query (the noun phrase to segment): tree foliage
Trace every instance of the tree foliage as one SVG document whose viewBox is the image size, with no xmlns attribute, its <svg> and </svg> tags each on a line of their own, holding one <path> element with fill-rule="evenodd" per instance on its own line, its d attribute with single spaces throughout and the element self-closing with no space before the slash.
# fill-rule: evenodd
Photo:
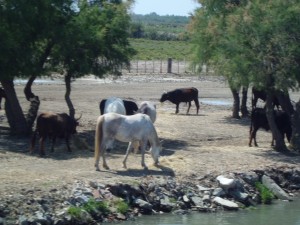
<svg viewBox="0 0 300 225">
<path fill-rule="evenodd" d="M 24 0 L 2 0 L 0 4 L 0 81 L 7 95 L 6 104 L 6 112 L 12 131 L 16 133 L 27 133 L 30 129 L 38 109 L 39 103 L 38 96 L 31 92 L 31 87 L 36 77 L 59 71 L 65 75 L 66 87 L 66 100 L 70 110 L 70 114 L 74 114 L 74 109 L 70 99 L 71 85 L 71 79 L 92 73 L 100 78 L 109 72 L 119 74 L 120 66 L 129 64 L 129 59 L 135 52 L 130 46 L 128 39 L 128 30 L 130 17 L 127 12 L 130 2 L 124 3 L 119 0 L 97 0 L 93 1 L 53 0 L 34 1 Z M 13 81 L 15 77 L 28 78 L 28 82 L 24 90 L 26 97 L 31 103 L 30 111 L 32 116 L 26 120 L 14 89 Z"/>
<path fill-rule="evenodd" d="M 229 0 L 225 1 L 209 0 L 198 0 L 202 7 L 196 11 L 195 15 L 191 24 L 191 28 L 195 52 L 194 63 L 202 65 L 207 64 L 214 68 L 218 73 L 227 77 L 231 88 L 237 88 L 244 86 L 252 85 L 260 89 L 266 90 L 270 100 L 279 89 L 288 95 L 288 90 L 294 90 L 299 88 L 299 73 L 300 65 L 299 57 L 300 49 L 299 45 L 300 31 L 298 28 L 300 24 L 300 2 L 292 0 L 285 1 L 277 0 L 270 1 L 268 0 Z M 279 133 L 270 124 L 273 134 Z M 271 110 L 271 104 L 267 104 L 267 110 Z"/>
</svg>

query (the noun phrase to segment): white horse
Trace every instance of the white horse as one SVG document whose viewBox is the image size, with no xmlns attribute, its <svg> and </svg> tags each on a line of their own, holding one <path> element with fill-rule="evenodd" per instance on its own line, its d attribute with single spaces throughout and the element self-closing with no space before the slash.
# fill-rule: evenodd
<svg viewBox="0 0 300 225">
<path fill-rule="evenodd" d="M 112 97 L 107 99 L 106 98 L 104 110 L 104 114 L 107 113 L 113 112 L 116 113 L 123 115 L 126 115 L 126 111 L 123 100 L 119 98 L 115 97 Z"/>
<path fill-rule="evenodd" d="M 104 157 L 103 158 L 103 167 L 108 170 L 109 168 L 106 162 L 105 155 L 106 148 L 115 140 L 118 140 L 122 142 L 130 142 L 128 147 L 124 158 L 123 163 L 124 168 L 127 168 L 126 163 L 127 158 L 129 154 L 131 148 L 132 142 L 139 141 L 141 148 L 142 157 L 141 166 L 147 169 L 144 159 L 145 150 L 148 140 L 151 146 L 150 151 L 153 159 L 156 165 L 158 164 L 158 160 L 160 155 L 161 147 L 157 134 L 156 130 L 151 120 L 148 115 L 142 114 L 137 114 L 129 116 L 126 116 L 114 113 L 108 113 L 98 117 L 97 122 L 95 136 L 95 166 L 97 171 L 100 171 L 99 166 L 100 156 Z"/>
<path fill-rule="evenodd" d="M 145 101 L 141 103 L 138 110 L 137 109 L 137 113 L 142 113 L 148 115 L 153 123 L 156 121 L 156 105 L 155 105 L 152 103 L 148 101 Z"/>
</svg>

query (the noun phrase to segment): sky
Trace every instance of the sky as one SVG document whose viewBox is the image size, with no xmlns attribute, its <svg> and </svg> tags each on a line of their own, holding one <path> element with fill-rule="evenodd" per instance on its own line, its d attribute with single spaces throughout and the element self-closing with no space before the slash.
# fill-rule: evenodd
<svg viewBox="0 0 300 225">
<path fill-rule="evenodd" d="M 133 5 L 132 12 L 136 14 L 148 14 L 154 12 L 159 15 L 172 15 L 187 16 L 194 11 L 194 9 L 200 6 L 200 5 L 193 0 L 135 0 L 135 4 Z"/>
</svg>

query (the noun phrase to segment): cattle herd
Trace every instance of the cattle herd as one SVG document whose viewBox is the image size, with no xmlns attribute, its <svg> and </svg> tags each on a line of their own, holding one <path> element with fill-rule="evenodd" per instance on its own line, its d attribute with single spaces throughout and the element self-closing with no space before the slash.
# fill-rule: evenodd
<svg viewBox="0 0 300 225">
<path fill-rule="evenodd" d="M 76 128 L 78 125 L 78 119 L 72 118 L 65 113 L 56 114 L 54 113 L 41 113 L 37 118 L 36 126 L 31 141 L 31 153 L 34 153 L 36 135 L 39 135 L 39 153 L 41 156 L 45 155 L 44 144 L 45 139 L 48 138 L 52 140 L 51 152 L 53 151 L 56 138 L 63 138 L 65 139 L 68 151 L 71 151 L 69 143 L 69 139 L 71 135 L 76 133 Z M 148 101 L 142 102 L 139 107 L 134 101 L 124 100 L 113 97 L 108 99 L 103 99 L 99 104 L 100 114 L 103 115 L 109 113 L 116 113 L 128 116 L 134 115 L 140 113 L 147 115 L 153 124 L 156 119 L 156 108 L 154 104 Z M 261 128 L 269 131 L 270 127 L 266 115 L 265 109 L 255 107 L 259 98 L 266 102 L 266 92 L 252 88 L 252 107 L 249 140 L 249 146 L 252 146 L 252 140 L 254 141 L 254 145 L 257 146 L 256 137 L 257 131 Z M 191 102 L 195 101 L 196 111 L 197 115 L 200 109 L 198 92 L 197 88 L 192 87 L 188 88 L 182 88 L 163 93 L 160 99 L 160 102 L 170 101 L 172 103 L 176 105 L 176 109 L 175 114 L 179 113 L 179 104 L 182 102 L 188 103 L 188 108 L 186 114 L 188 114 L 191 106 Z M 282 136 L 286 136 L 287 140 L 290 141 L 292 132 L 291 120 L 287 113 L 279 109 L 280 105 L 278 99 L 274 97 L 273 102 L 273 106 L 277 108 L 274 112 L 275 123 Z M 1 102 L 2 98 L 7 98 L 4 89 L 0 87 L 0 110 L 1 108 Z M 128 141 L 136 148 L 139 146 L 139 141 L 135 140 Z M 274 142 L 274 137 L 272 140 L 272 146 Z M 105 146 L 108 148 L 111 146 Z"/>
</svg>

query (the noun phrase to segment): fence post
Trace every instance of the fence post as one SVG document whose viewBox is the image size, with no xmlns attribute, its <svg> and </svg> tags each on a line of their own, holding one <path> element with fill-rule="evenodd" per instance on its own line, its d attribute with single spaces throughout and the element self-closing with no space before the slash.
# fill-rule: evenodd
<svg viewBox="0 0 300 225">
<path fill-rule="evenodd" d="M 167 73 L 172 73 L 172 58 L 168 58 L 168 64 Z"/>
<path fill-rule="evenodd" d="M 162 73 L 162 60 L 160 60 L 160 73 Z"/>
</svg>

